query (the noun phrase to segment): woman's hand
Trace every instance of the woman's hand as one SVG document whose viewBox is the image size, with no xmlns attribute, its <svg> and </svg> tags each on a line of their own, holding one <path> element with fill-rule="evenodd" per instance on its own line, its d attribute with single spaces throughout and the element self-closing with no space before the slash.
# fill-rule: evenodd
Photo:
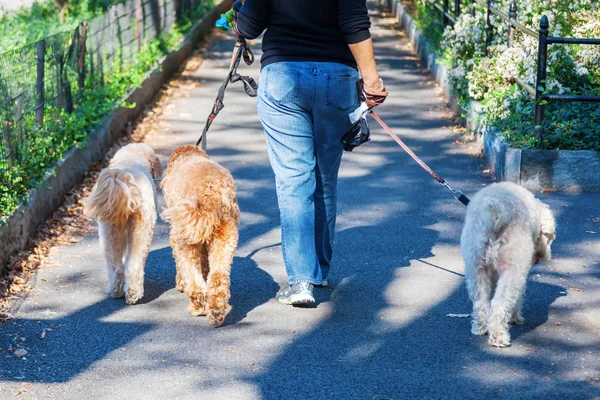
<svg viewBox="0 0 600 400">
<path fill-rule="evenodd" d="M 388 95 L 388 93 L 385 87 L 381 78 L 377 78 L 377 79 L 373 81 L 363 80 L 363 93 L 367 104 L 370 109 L 376 106 L 380 105 L 384 102 Z"/>
<path fill-rule="evenodd" d="M 383 103 L 388 94 L 378 73 L 373 51 L 373 46 L 371 38 L 357 43 L 349 44 L 349 47 L 355 59 L 363 81 L 363 90 L 366 104 L 371 108 Z"/>
</svg>

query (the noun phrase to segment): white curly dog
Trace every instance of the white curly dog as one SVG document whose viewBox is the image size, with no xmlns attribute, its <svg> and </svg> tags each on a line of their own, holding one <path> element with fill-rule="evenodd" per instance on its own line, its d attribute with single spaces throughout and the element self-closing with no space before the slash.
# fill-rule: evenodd
<svg viewBox="0 0 600 400">
<path fill-rule="evenodd" d="M 142 143 L 131 143 L 118 150 L 110 162 L 109 166 L 101 171 L 90 196 L 84 200 L 85 212 L 88 218 L 98 221 L 100 239 L 109 276 L 108 293 L 115 298 L 125 297 L 128 304 L 136 304 L 144 295 L 144 266 L 150 247 L 157 218 L 156 205 L 156 187 L 153 180 L 161 176 L 162 170 L 160 162 L 152 148 Z"/>
<path fill-rule="evenodd" d="M 489 334 L 489 344 L 498 347 L 510 347 L 510 338 L 508 324 L 522 324 L 521 306 L 528 274 L 531 266 L 541 260 L 549 260 L 551 256 L 551 245 L 555 237 L 555 220 L 548 206 L 535 198 L 531 192 L 514 183 L 504 182 L 493 184 L 481 190 L 474 196 L 467 209 L 465 224 L 461 236 L 461 248 L 465 266 L 466 284 L 473 307 L 472 334 L 477 335 Z"/>
</svg>

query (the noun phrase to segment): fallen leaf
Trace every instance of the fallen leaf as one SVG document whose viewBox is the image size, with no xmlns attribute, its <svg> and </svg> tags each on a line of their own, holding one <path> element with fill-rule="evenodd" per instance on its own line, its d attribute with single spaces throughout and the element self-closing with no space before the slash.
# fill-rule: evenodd
<svg viewBox="0 0 600 400">
<path fill-rule="evenodd" d="M 46 330 L 42 331 L 41 336 L 40 334 L 40 339 L 44 339 L 46 335 Z"/>
<path fill-rule="evenodd" d="M 470 314 L 448 314 L 445 316 L 452 318 L 469 318 L 470 316 Z"/>
<path fill-rule="evenodd" d="M 448 216 L 448 218 L 453 219 L 456 217 L 454 216 Z"/>
<path fill-rule="evenodd" d="M 556 322 L 555 326 L 556 325 L 557 326 L 561 326 L 562 324 L 560 321 Z"/>
<path fill-rule="evenodd" d="M 586 231 L 586 233 L 595 234 L 599 233 L 598 232 L 594 231 Z"/>
<path fill-rule="evenodd" d="M 13 353 L 15 357 L 20 358 L 26 356 L 28 353 L 25 349 L 21 348 L 17 348 Z"/>
<path fill-rule="evenodd" d="M 527 351 L 533 352 L 537 352 L 538 351 L 532 348 L 526 348 Z"/>
<path fill-rule="evenodd" d="M 225 350 L 229 353 L 240 355 L 242 354 L 238 352 L 228 348 Z"/>
</svg>

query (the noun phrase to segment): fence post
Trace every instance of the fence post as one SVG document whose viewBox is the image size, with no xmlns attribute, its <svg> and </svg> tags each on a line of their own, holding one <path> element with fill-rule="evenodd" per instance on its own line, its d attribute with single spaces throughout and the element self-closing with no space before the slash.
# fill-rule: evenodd
<svg viewBox="0 0 600 400">
<path fill-rule="evenodd" d="M 546 87 L 547 52 L 547 38 L 549 31 L 548 32 L 549 25 L 548 18 L 544 15 L 541 19 L 539 33 L 539 41 L 537 66 L 536 91 L 535 102 L 536 100 L 534 115 L 534 136 L 539 137 L 543 132 L 544 108 L 544 104 L 542 104 L 543 97 Z"/>
<path fill-rule="evenodd" d="M 142 0 L 136 0 L 136 38 L 138 46 L 138 50 L 139 52 L 142 46 L 142 25 L 143 15 L 142 4 Z"/>
<path fill-rule="evenodd" d="M 470 13 L 473 18 L 475 15 L 475 2 L 474 0 L 470 0 Z"/>
<path fill-rule="evenodd" d="M 517 17 L 517 5 L 515 0 L 513 0 L 510 5 L 509 7 L 509 11 L 508 15 L 509 17 L 508 28 L 508 47 L 512 47 L 514 40 L 515 30 L 512 25 L 513 21 L 516 21 Z"/>
<path fill-rule="evenodd" d="M 491 45 L 493 38 L 493 27 L 491 23 L 491 14 L 490 9 L 492 5 L 492 0 L 487 0 L 486 15 L 487 32 L 486 39 L 486 55 L 489 55 L 488 50 L 488 49 Z"/>
<path fill-rule="evenodd" d="M 37 52 L 37 74 L 36 89 L 38 96 L 36 101 L 35 112 L 35 121 L 40 128 L 43 124 L 44 113 L 45 95 L 44 79 L 45 63 L 45 55 L 46 51 L 45 40 L 38 41 Z"/>
<path fill-rule="evenodd" d="M 444 0 L 443 3 L 443 23 L 444 27 L 448 25 L 449 21 L 448 17 L 447 16 L 449 9 L 449 0 Z"/>
<path fill-rule="evenodd" d="M 78 48 L 78 85 L 80 90 L 84 90 L 86 73 L 85 62 L 86 43 L 87 37 L 87 21 L 83 21 L 80 26 Z"/>
<path fill-rule="evenodd" d="M 458 18 L 460 16 L 461 10 L 460 11 L 461 0 L 455 0 L 454 5 L 454 16 Z"/>
<path fill-rule="evenodd" d="M 97 68 L 99 75 L 99 82 L 100 86 L 104 86 L 105 85 L 104 72 L 104 68 L 102 55 L 100 49 L 98 49 L 97 54 Z"/>
</svg>

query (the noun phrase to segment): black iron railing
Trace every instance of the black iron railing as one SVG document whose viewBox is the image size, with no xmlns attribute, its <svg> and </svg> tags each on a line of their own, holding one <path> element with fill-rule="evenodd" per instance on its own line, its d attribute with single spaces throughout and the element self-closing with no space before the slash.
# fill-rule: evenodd
<svg viewBox="0 0 600 400">
<path fill-rule="evenodd" d="M 507 13 L 492 6 L 492 0 L 470 0 L 470 14 L 475 15 L 475 4 L 484 7 L 486 14 L 486 53 L 493 40 L 494 28 L 492 21 L 492 14 L 508 24 L 508 34 L 507 43 L 510 48 L 513 44 L 516 31 L 521 32 L 538 40 L 538 49 L 536 83 L 535 89 L 518 78 L 513 80 L 527 91 L 535 101 L 534 118 L 534 135 L 539 137 L 543 132 L 544 108 L 546 103 L 551 101 L 570 102 L 587 102 L 600 103 L 600 96 L 584 95 L 566 95 L 546 93 L 546 79 L 548 46 L 552 44 L 567 44 L 600 45 L 600 39 L 590 38 L 569 38 L 548 36 L 549 32 L 549 22 L 546 16 L 541 17 L 539 32 L 535 32 L 518 22 L 518 7 L 516 1 L 512 0 Z M 431 5 L 441 13 L 444 26 L 456 22 L 456 18 L 461 15 L 461 0 L 454 0 L 454 10 L 449 9 L 449 0 L 433 0 L 423 0 Z"/>
</svg>

